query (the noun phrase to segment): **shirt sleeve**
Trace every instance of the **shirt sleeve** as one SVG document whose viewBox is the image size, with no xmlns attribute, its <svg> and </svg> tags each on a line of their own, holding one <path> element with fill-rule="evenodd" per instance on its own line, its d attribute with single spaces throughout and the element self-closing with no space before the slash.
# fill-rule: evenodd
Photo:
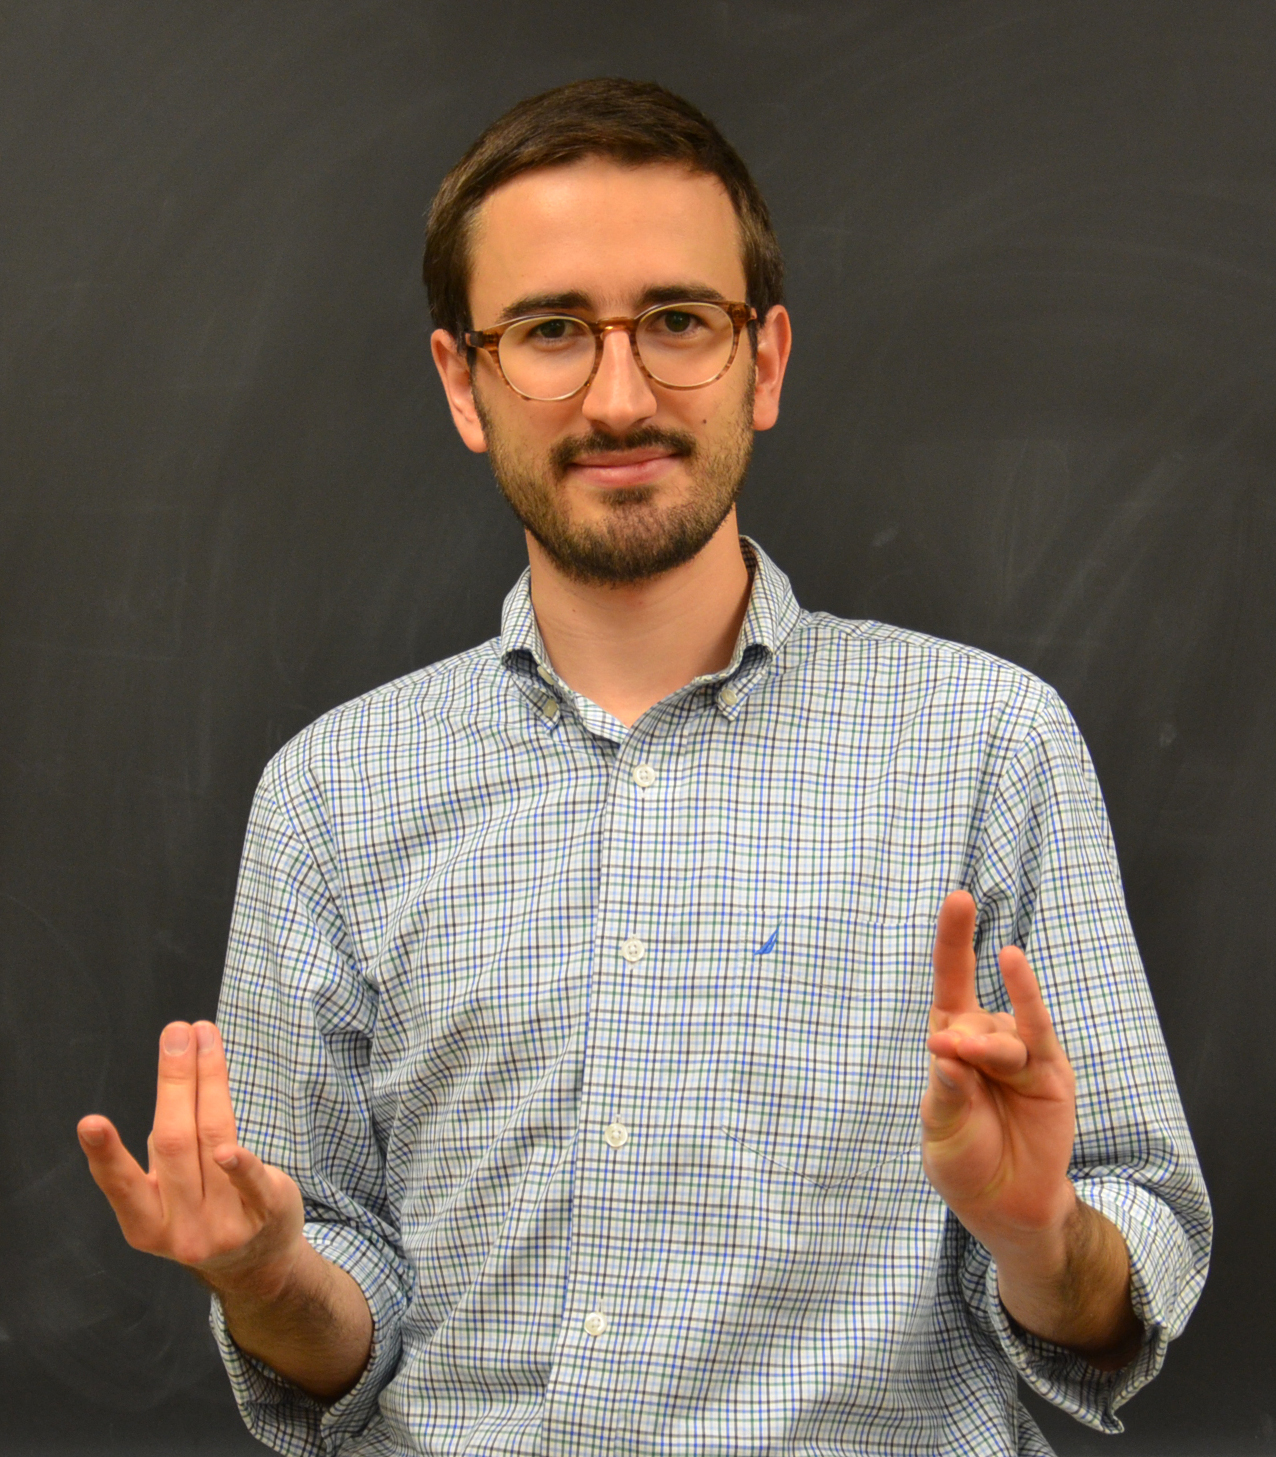
<svg viewBox="0 0 1276 1457">
<path fill-rule="evenodd" d="M 242 860 L 219 1009 L 219 1024 L 226 1044 L 239 1141 L 264 1160 L 285 1170 L 300 1186 L 306 1213 L 305 1236 L 323 1256 L 354 1277 L 368 1301 L 374 1328 L 371 1358 L 354 1390 L 327 1407 L 239 1350 L 228 1332 L 220 1303 L 214 1299 L 211 1321 L 241 1414 L 255 1437 L 282 1452 L 302 1457 L 334 1453 L 376 1418 L 378 1394 L 398 1369 L 401 1319 L 410 1297 L 412 1277 L 387 1200 L 384 1165 L 373 1121 L 368 1072 L 377 998 L 357 965 L 318 788 L 287 748 L 268 768 L 254 802 Z"/>
<path fill-rule="evenodd" d="M 1085 1424 L 1110 1433 L 1123 1430 L 1115 1411 L 1159 1372 L 1168 1342 L 1182 1331 L 1204 1284 L 1211 1241 L 1211 1210 L 1158 1020 L 1126 911 L 1115 850 L 1098 783 L 1080 733 L 1057 696 L 1045 689 L 1041 705 L 1003 762 L 978 838 L 971 887 L 980 910 L 977 940 L 980 1003 L 1009 1011 L 996 954 L 1005 943 L 1022 946 L 1035 970 L 1058 1034 L 1076 1074 L 1078 1129 L 1069 1173 L 1079 1197 L 1111 1219 L 1124 1236 L 1131 1260 L 1133 1306 L 1146 1331 L 1136 1359 L 1118 1372 L 1102 1373 L 1070 1351 L 1028 1335 L 1011 1323 L 998 1296 L 996 1267 L 985 1248 L 967 1236 L 961 1283 L 976 1324 L 1032 1389 Z"/>
</svg>

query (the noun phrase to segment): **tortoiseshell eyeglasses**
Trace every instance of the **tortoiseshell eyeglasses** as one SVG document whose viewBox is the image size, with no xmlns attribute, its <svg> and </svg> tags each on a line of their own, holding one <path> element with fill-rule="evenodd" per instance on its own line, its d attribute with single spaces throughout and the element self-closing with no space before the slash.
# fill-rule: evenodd
<svg viewBox="0 0 1276 1457">
<path fill-rule="evenodd" d="M 636 365 L 650 380 L 667 388 L 684 390 L 704 387 L 725 375 L 736 356 L 741 329 L 758 318 L 755 309 L 741 302 L 681 301 L 656 305 L 634 316 L 592 320 L 565 313 L 541 313 L 516 318 L 489 330 L 465 332 L 464 345 L 489 352 L 508 386 L 525 399 L 544 402 L 567 400 L 589 388 L 600 366 L 605 335 L 616 330 L 628 333 Z"/>
</svg>

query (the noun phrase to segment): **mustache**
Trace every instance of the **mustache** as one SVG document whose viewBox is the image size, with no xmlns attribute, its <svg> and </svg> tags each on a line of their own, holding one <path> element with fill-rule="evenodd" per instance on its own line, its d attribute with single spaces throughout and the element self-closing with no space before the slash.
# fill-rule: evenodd
<svg viewBox="0 0 1276 1457">
<path fill-rule="evenodd" d="M 581 456 L 645 449 L 661 449 L 683 458 L 690 458 L 696 453 L 697 443 L 694 436 L 688 432 L 645 426 L 620 437 L 595 431 L 583 436 L 569 437 L 560 441 L 550 450 L 550 461 L 560 477 Z"/>
</svg>

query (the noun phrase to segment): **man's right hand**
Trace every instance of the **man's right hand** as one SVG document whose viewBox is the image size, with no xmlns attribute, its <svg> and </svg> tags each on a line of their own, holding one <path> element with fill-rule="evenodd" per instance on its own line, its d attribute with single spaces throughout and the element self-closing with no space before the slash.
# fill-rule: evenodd
<svg viewBox="0 0 1276 1457">
<path fill-rule="evenodd" d="M 161 1036 L 154 1126 L 148 1142 L 149 1172 L 143 1172 L 108 1119 L 94 1114 L 79 1121 L 78 1134 L 93 1176 L 111 1204 L 127 1242 L 136 1249 L 171 1259 L 195 1271 L 217 1291 L 268 1299 L 286 1285 L 305 1245 L 301 1193 L 293 1180 L 237 1144 L 224 1050 L 216 1026 L 203 1021 L 170 1023 Z"/>
<path fill-rule="evenodd" d="M 237 1143 L 223 1044 L 213 1023 L 170 1023 L 161 1035 L 157 1100 L 146 1173 L 130 1155 L 110 1121 L 97 1114 L 81 1119 L 77 1129 L 93 1175 L 112 1206 L 128 1243 L 137 1249 L 176 1261 L 194 1271 L 220 1295 L 228 1328 L 238 1346 L 320 1400 L 333 1401 L 353 1388 L 369 1359 L 373 1333 L 372 1315 L 362 1289 L 346 1271 L 324 1259 L 305 1238 L 303 1203 L 297 1184 L 281 1170 L 265 1164 Z"/>
</svg>

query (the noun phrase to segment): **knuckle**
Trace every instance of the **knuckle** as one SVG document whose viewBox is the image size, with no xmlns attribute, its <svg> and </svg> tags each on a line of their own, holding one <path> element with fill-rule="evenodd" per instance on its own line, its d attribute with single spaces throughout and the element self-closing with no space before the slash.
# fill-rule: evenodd
<svg viewBox="0 0 1276 1457">
<path fill-rule="evenodd" d="M 253 1233 L 250 1229 L 229 1226 L 225 1227 L 206 1227 L 190 1231 L 173 1246 L 173 1257 L 181 1264 L 194 1267 L 202 1267 L 239 1256 L 251 1241 Z"/>
<path fill-rule="evenodd" d="M 114 1209 L 128 1208 L 132 1189 L 130 1181 L 117 1175 L 105 1174 L 97 1180 L 99 1187 Z"/>
<path fill-rule="evenodd" d="M 182 1129 L 170 1130 L 154 1130 L 151 1136 L 150 1143 L 154 1153 L 162 1159 L 176 1159 L 182 1157 L 191 1150 L 193 1143 L 190 1133 Z"/>
<path fill-rule="evenodd" d="M 170 1242 L 169 1251 L 170 1257 L 176 1262 L 185 1266 L 198 1266 L 206 1262 L 212 1252 L 204 1239 L 184 1236 L 175 1238 Z"/>
<path fill-rule="evenodd" d="M 128 1217 L 121 1217 L 119 1221 L 121 1230 L 126 1243 L 132 1248 L 140 1252 L 150 1254 L 163 1254 L 162 1243 L 159 1232 L 149 1225 Z"/>
</svg>

